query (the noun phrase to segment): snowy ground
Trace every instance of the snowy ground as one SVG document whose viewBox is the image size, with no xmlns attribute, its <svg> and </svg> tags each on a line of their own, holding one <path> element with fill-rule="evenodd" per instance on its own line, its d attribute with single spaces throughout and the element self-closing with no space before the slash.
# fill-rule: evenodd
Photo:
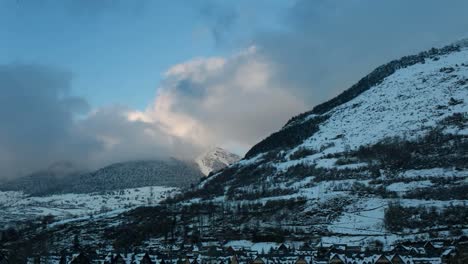
<svg viewBox="0 0 468 264">
<path fill-rule="evenodd" d="M 246 249 L 250 249 L 251 250 L 256 251 L 259 253 L 268 253 L 271 249 L 275 249 L 281 245 L 279 243 L 271 242 L 259 242 L 255 243 L 247 240 L 233 240 L 228 242 L 228 243 L 223 246 L 227 247 L 231 247 L 236 250 Z"/>
<path fill-rule="evenodd" d="M 333 236 L 321 238 L 323 242 L 332 244 L 338 242 L 359 245 L 371 239 L 377 239 L 385 242 L 386 245 L 394 243 L 398 240 L 407 239 L 414 239 L 415 235 L 423 236 L 428 234 L 413 234 L 409 233 L 405 235 L 400 234 L 398 235 L 390 233 L 385 229 L 383 221 L 386 206 L 392 199 L 364 198 L 349 206 L 339 219 L 328 225 L 328 230 L 334 233 Z M 446 201 L 406 199 L 396 199 L 401 205 L 414 207 L 421 206 L 434 206 L 440 208 L 452 205 L 463 205 L 467 202 L 463 200 L 454 200 Z"/>
<path fill-rule="evenodd" d="M 66 221 L 73 219 L 87 218 L 91 216 L 101 216 L 112 215 L 115 213 L 121 213 L 139 206 L 144 206 L 157 204 L 162 200 L 178 191 L 176 188 L 156 186 L 145 187 L 98 193 L 82 194 L 76 194 L 70 193 L 66 194 L 37 197 L 28 196 L 20 192 L 0 192 L 0 226 L 6 226 L 17 222 L 34 219 L 47 215 L 51 215 L 60 221 Z"/>
</svg>

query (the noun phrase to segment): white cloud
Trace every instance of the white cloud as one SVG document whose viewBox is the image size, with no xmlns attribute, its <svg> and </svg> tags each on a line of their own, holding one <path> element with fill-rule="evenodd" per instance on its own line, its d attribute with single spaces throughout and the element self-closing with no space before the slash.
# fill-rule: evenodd
<svg viewBox="0 0 468 264">
<path fill-rule="evenodd" d="M 230 57 L 224 58 L 199 58 L 173 66 L 167 72 L 153 104 L 145 112 L 133 112 L 128 116 L 133 119 L 149 121 L 158 126 L 167 133 L 187 140 L 198 146 L 203 147 L 218 145 L 226 146 L 233 149 L 245 151 L 253 144 L 282 126 L 291 116 L 307 109 L 304 102 L 290 93 L 286 87 L 280 87 L 272 81 L 275 74 L 275 68 L 266 60 L 259 55 L 255 47 L 251 47 Z"/>
<path fill-rule="evenodd" d="M 147 159 L 154 159 L 168 157 L 191 158 L 200 151 L 193 143 L 168 131 L 159 123 L 149 119 L 141 113 L 133 111 L 121 106 L 114 106 L 98 109 L 84 119 L 77 123 L 79 130 L 84 134 L 90 135 L 100 142 L 103 147 L 96 151 L 89 153 L 86 163 L 91 167 L 99 167 L 114 162 L 130 160 Z"/>
</svg>

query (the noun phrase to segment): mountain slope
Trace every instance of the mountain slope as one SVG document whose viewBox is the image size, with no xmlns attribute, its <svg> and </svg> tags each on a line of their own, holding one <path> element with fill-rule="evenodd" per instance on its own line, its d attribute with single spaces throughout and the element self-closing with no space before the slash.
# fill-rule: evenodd
<svg viewBox="0 0 468 264">
<path fill-rule="evenodd" d="M 236 170 L 243 170 L 252 164 L 265 166 L 268 164 L 275 173 L 284 172 L 289 168 L 299 164 L 321 168 L 346 169 L 330 157 L 344 155 L 365 146 L 370 146 L 397 137 L 402 140 L 415 141 L 436 132 L 461 138 L 465 141 L 467 132 L 466 123 L 468 92 L 468 52 L 466 48 L 450 46 L 440 50 L 432 50 L 425 55 L 411 61 L 416 62 L 405 67 L 399 66 L 390 74 L 379 81 L 372 81 L 375 85 L 356 93 L 352 99 L 346 96 L 356 85 L 339 96 L 331 101 L 317 107 L 312 111 L 295 117 L 281 130 L 273 134 L 253 147 L 246 155 L 245 159 L 236 166 Z M 232 171 L 224 171 L 207 180 L 202 186 L 208 186 L 212 180 Z M 362 83 L 371 78 L 372 73 L 358 83 Z M 385 69 L 391 66 L 385 65 L 378 69 Z M 388 65 L 400 64 L 398 60 Z M 354 166 L 364 166 L 364 164 L 354 164 Z"/>
<path fill-rule="evenodd" d="M 435 49 L 391 62 L 378 68 L 342 94 L 310 111 L 293 118 L 282 128 L 254 146 L 243 159 L 204 179 L 199 185 L 154 207 L 140 208 L 114 218 L 80 223 L 81 243 L 89 245 L 100 243 L 125 248 L 162 244 L 169 237 L 178 243 L 208 241 L 250 240 L 257 242 L 293 240 L 328 243 L 369 244 L 378 240 L 387 245 L 400 240 L 418 240 L 432 238 L 450 238 L 468 234 L 468 209 L 466 205 L 468 198 L 468 48 L 464 45 L 453 45 L 440 49 Z M 72 226 L 64 225 L 46 231 L 57 240 L 73 236 Z"/>
<path fill-rule="evenodd" d="M 242 159 L 237 155 L 229 152 L 221 148 L 213 148 L 197 157 L 195 161 L 198 165 L 202 173 L 207 176 L 212 172 L 216 172 Z"/>
<path fill-rule="evenodd" d="M 262 217 L 251 215 L 245 225 L 255 225 L 255 221 L 261 221 L 264 226 L 275 226 L 281 229 L 297 229 L 301 232 L 322 234 L 323 239 L 347 236 L 379 236 L 393 239 L 417 232 L 427 236 L 433 225 L 413 222 L 404 224 L 392 222 L 391 210 L 396 208 L 399 213 L 410 211 L 410 217 L 424 219 L 423 215 L 434 205 L 438 213 L 447 214 L 456 206 L 460 213 L 453 222 L 441 220 L 437 227 L 440 232 L 450 232 L 450 228 L 463 229 L 466 222 L 464 204 L 467 200 L 468 156 L 468 50 L 466 46 L 450 46 L 440 49 L 435 49 L 391 62 L 378 68 L 342 94 L 308 112 L 291 119 L 280 131 L 274 133 L 253 147 L 243 160 L 203 181 L 198 188 L 180 199 L 192 201 L 199 199 L 236 204 L 249 203 L 275 206 L 274 201 L 291 203 L 287 208 L 279 206 L 271 215 L 263 213 Z M 278 214 L 283 214 L 281 225 L 269 218 Z"/>
<path fill-rule="evenodd" d="M 22 191 L 31 195 L 43 195 L 60 192 L 65 189 L 70 187 L 70 180 L 86 172 L 69 162 L 57 162 L 46 169 L 35 172 L 26 176 L 0 183 L 0 191 Z"/>
<path fill-rule="evenodd" d="M 276 147 L 287 147 L 293 144 L 298 144 L 303 140 L 310 136 L 314 131 L 307 131 L 314 128 L 314 124 L 319 124 L 322 120 L 327 118 L 326 112 L 330 111 L 334 108 L 346 103 L 360 95 L 364 92 L 381 83 L 388 77 L 395 73 L 397 70 L 406 68 L 414 65 L 423 64 L 427 61 L 432 60 L 436 60 L 441 56 L 460 51 L 460 45 L 450 45 L 440 49 L 433 49 L 419 53 L 418 55 L 405 56 L 398 60 L 394 60 L 377 68 L 368 75 L 361 79 L 357 83 L 334 98 L 324 103 L 315 106 L 311 111 L 303 113 L 290 119 L 287 123 L 284 128 L 268 137 L 254 146 L 245 156 L 250 158 L 256 154 L 270 150 Z M 281 135 L 289 135 L 289 138 Z M 466 43 L 460 42 L 462 46 Z M 315 114 L 317 118 L 312 118 Z"/>
<path fill-rule="evenodd" d="M 202 177 L 208 175 L 213 171 L 217 171 L 239 160 L 240 157 L 221 148 L 213 148 L 191 161 L 180 160 L 173 158 L 154 160 L 129 161 L 112 164 L 93 172 L 85 172 L 77 168 L 71 162 L 58 162 L 45 169 L 20 178 L 4 182 L 0 182 L 0 191 L 22 191 L 27 194 L 32 195 L 43 195 L 74 192 L 79 193 L 123 189 L 150 186 L 159 186 L 183 188 L 199 182 Z"/>
<path fill-rule="evenodd" d="M 196 164 L 192 162 L 179 160 L 172 158 L 165 160 L 132 161 L 113 164 L 91 173 L 81 175 L 73 179 L 73 182 L 68 190 L 64 192 L 74 192 L 78 193 L 87 192 L 92 192 L 133 188 L 148 186 L 159 186 L 183 188 L 188 187 L 192 184 L 197 183 L 203 175 L 200 172 Z"/>
<path fill-rule="evenodd" d="M 47 169 L 13 180 L 0 184 L 0 191 L 21 191 L 30 195 L 46 195 L 64 193 L 86 193 L 152 186 L 158 186 L 184 188 L 196 183 L 204 176 L 200 171 L 197 164 L 191 161 L 185 161 L 172 158 L 157 160 L 144 160 L 123 162 L 110 165 L 92 172 L 86 172 L 76 169 L 69 163 L 68 167 L 54 165 Z"/>
</svg>

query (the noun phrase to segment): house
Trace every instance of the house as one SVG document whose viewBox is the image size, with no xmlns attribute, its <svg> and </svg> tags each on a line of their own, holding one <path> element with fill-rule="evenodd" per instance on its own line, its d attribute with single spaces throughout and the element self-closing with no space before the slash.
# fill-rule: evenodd
<svg viewBox="0 0 468 264">
<path fill-rule="evenodd" d="M 59 264 L 67 264 L 68 262 L 66 255 L 62 254 L 61 258 L 60 259 Z M 1 260 L 0 262 L 1 264 Z"/>
<path fill-rule="evenodd" d="M 70 263 L 71 264 L 91 264 L 90 260 L 84 255 L 86 254 L 80 253 L 74 257 L 73 258 Z"/>
<path fill-rule="evenodd" d="M 140 264 L 154 264 L 154 262 L 153 262 L 148 254 L 149 253 L 145 253 L 145 254 L 140 261 Z"/>
<path fill-rule="evenodd" d="M 434 256 L 439 255 L 438 250 L 434 245 L 432 242 L 429 241 L 424 244 L 424 249 L 427 255 L 432 256 Z"/>
<path fill-rule="evenodd" d="M 311 246 L 307 243 L 305 243 L 300 247 L 299 251 L 308 252 L 312 252 L 313 250 Z"/>
<path fill-rule="evenodd" d="M 112 259 L 111 264 L 126 264 L 126 263 L 125 259 L 121 256 L 123 255 L 118 254 Z"/>
<path fill-rule="evenodd" d="M 190 259 L 187 257 L 186 256 L 184 260 L 180 260 L 181 262 L 179 263 L 184 264 L 191 264 Z"/>
<path fill-rule="evenodd" d="M 239 264 L 239 259 L 238 261 L 237 255 L 233 255 L 230 260 L 230 264 Z"/>
<path fill-rule="evenodd" d="M 392 264 L 388 258 L 386 256 L 382 255 L 376 260 L 377 261 L 373 264 Z"/>
<path fill-rule="evenodd" d="M 226 249 L 226 252 L 229 254 L 235 254 L 236 252 L 236 251 L 232 246 L 228 246 Z"/>
<path fill-rule="evenodd" d="M 399 254 L 395 254 L 391 259 L 391 263 L 394 264 L 406 264 Z"/>
<path fill-rule="evenodd" d="M 308 264 L 304 257 L 300 256 L 302 257 L 300 257 L 296 260 L 295 264 Z"/>
<path fill-rule="evenodd" d="M 345 262 L 342 257 L 341 258 L 338 254 L 334 254 L 330 259 L 328 262 L 330 264 L 345 264 Z"/>
<path fill-rule="evenodd" d="M 265 263 L 262 258 L 258 257 L 250 264 L 265 264 Z"/>
<path fill-rule="evenodd" d="M 442 254 L 444 250 L 444 242 L 441 242 L 433 241 L 431 242 L 427 242 L 424 246 L 425 251 L 428 256 L 440 256 L 440 254 Z"/>
<path fill-rule="evenodd" d="M 282 254 L 283 255 L 288 253 L 289 252 L 289 248 L 284 244 L 281 244 L 278 248 L 277 250 L 278 254 Z"/>
<path fill-rule="evenodd" d="M 399 245 L 394 246 L 392 250 L 393 253 L 402 254 L 407 254 L 410 250 L 406 247 L 401 244 L 397 244 Z"/>
<path fill-rule="evenodd" d="M 448 247 L 441 255 L 441 259 L 442 263 L 446 264 L 451 263 L 454 258 L 457 254 L 457 251 L 455 247 Z"/>
</svg>

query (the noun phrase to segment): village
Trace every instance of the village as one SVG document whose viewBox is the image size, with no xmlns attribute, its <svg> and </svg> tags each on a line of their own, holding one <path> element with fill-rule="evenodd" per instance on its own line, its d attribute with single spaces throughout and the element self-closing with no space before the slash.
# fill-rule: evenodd
<svg viewBox="0 0 468 264">
<path fill-rule="evenodd" d="M 468 263 L 468 237 L 462 237 L 456 240 L 444 240 L 417 242 L 408 242 L 396 244 L 387 248 L 377 246 L 372 248 L 342 244 L 335 244 L 326 246 L 320 244 L 313 246 L 308 243 L 304 243 L 298 249 L 292 244 L 284 243 L 265 252 L 262 248 L 261 253 L 251 248 L 238 246 L 230 246 L 228 242 L 223 246 L 212 243 L 202 242 L 195 245 L 188 245 L 172 246 L 168 249 L 156 250 L 152 249 L 146 252 L 140 252 L 124 253 L 82 250 L 81 252 L 62 252 L 62 254 L 37 256 L 28 258 L 27 263 L 36 264 L 47 264 L 51 263 L 64 264 L 89 264 L 93 263 L 112 264 L 438 264 L 459 264 Z M 0 252 L 0 264 L 15 264 L 14 253 Z"/>
</svg>

